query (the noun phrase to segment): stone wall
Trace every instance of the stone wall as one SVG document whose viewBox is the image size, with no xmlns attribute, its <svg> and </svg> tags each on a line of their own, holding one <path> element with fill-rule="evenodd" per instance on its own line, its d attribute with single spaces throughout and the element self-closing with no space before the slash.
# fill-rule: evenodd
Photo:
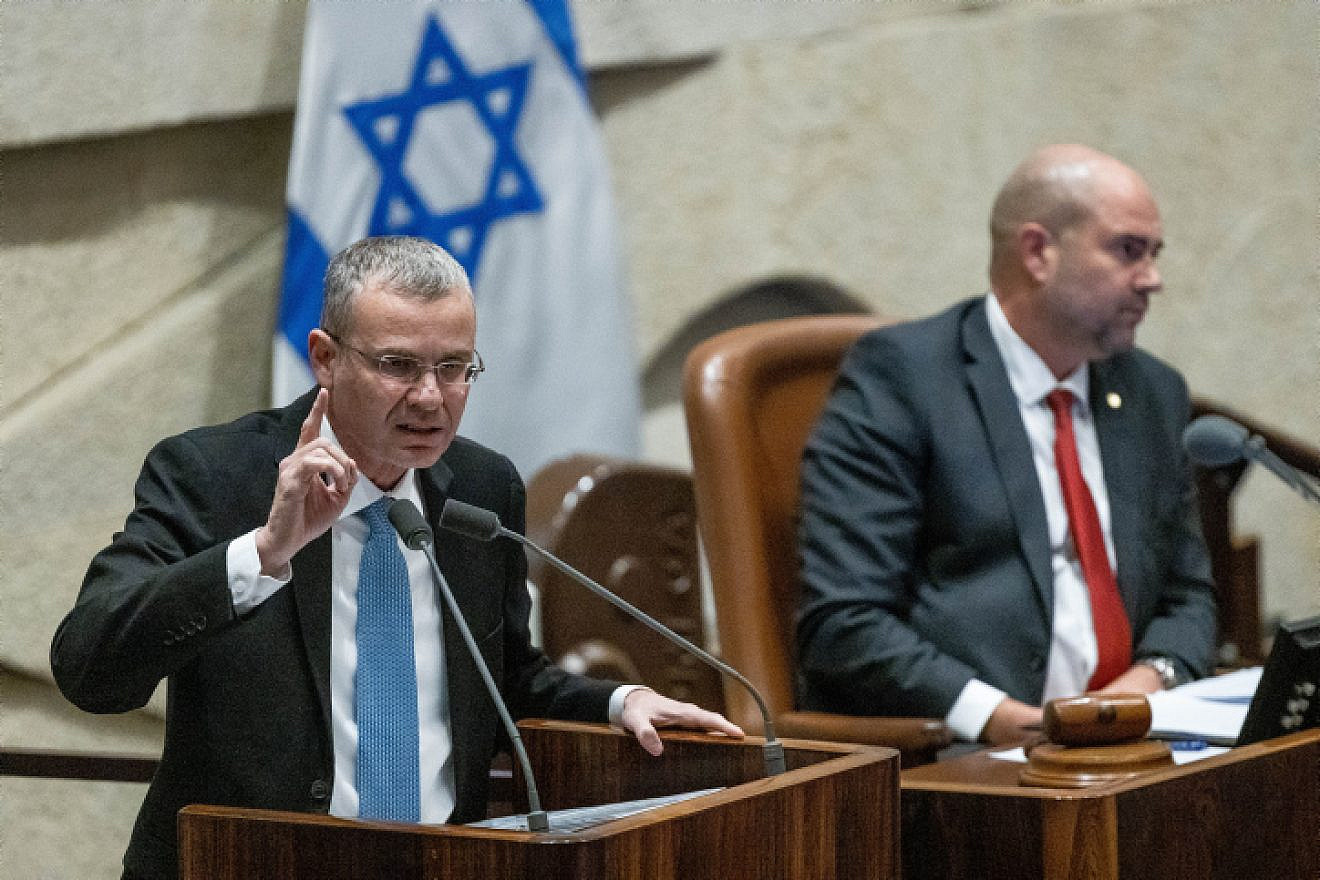
<svg viewBox="0 0 1320 880">
<path fill-rule="evenodd" d="M 888 315 L 920 316 L 985 288 L 985 217 L 998 182 L 1027 151 L 1049 141 L 1081 140 L 1119 155 L 1146 173 L 1165 212 L 1165 286 L 1142 330 L 1142 343 L 1183 369 L 1194 389 L 1304 439 L 1320 438 L 1320 317 L 1316 257 L 1320 140 L 1316 102 L 1318 8 L 1314 3 L 718 3 L 624 1 L 575 4 L 580 39 L 612 162 L 641 352 L 652 358 L 696 315 L 758 280 L 797 274 L 830 281 Z M 0 459 L 5 498 L 0 508 L 0 738 L 8 745 L 149 752 L 159 747 L 160 701 L 135 715 L 99 720 L 67 708 L 50 685 L 46 654 L 52 630 L 72 601 L 88 558 L 124 520 L 139 462 L 155 439 L 191 425 L 223 420 L 264 403 L 283 231 L 283 195 L 304 10 L 296 3 L 23 0 L 0 4 Z M 142 786 L 0 780 L 0 877 L 113 877 Z M 1244 528 L 1264 534 L 1267 613 L 1288 616 L 1317 611 L 1320 530 L 1309 510 L 1266 477 L 1252 476 L 1239 511 Z M 648 412 L 648 457 L 687 460 L 677 403 L 661 401 Z"/>
</svg>

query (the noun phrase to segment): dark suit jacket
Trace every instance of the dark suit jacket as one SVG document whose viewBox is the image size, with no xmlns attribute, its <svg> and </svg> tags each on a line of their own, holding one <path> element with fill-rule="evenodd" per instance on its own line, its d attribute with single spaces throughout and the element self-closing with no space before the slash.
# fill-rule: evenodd
<svg viewBox="0 0 1320 880">
<path fill-rule="evenodd" d="M 65 696 L 86 712 L 121 712 L 144 706 L 161 680 L 168 679 L 166 735 L 162 762 L 145 798 L 124 862 L 130 873 L 144 877 L 176 877 L 176 812 L 187 803 L 204 803 L 326 813 L 333 784 L 333 744 L 330 725 L 330 533 L 313 540 L 293 559 L 293 580 L 246 617 L 235 616 L 227 583 L 226 551 L 230 540 L 265 523 L 272 499 L 279 461 L 291 452 L 314 397 L 309 394 L 285 409 L 254 413 L 226 425 L 197 429 L 161 442 L 150 452 L 136 486 L 136 505 L 121 533 L 93 559 L 75 606 L 59 627 L 52 644 L 52 670 Z M 529 643 L 525 557 L 511 541 L 483 543 L 436 530 L 436 556 L 514 717 L 541 716 L 604 722 L 613 684 L 567 675 Z M 452 821 L 463 822 L 484 816 L 490 760 L 501 735 L 497 714 L 446 610 L 444 631 L 457 801 Z M 493 510 L 509 528 L 523 530 L 524 487 L 509 459 L 460 437 L 420 480 L 431 526 L 446 498 L 451 497 Z"/>
<path fill-rule="evenodd" d="M 977 677 L 1023 702 L 1040 704 L 1051 637 L 1053 589 L 1044 502 L 1018 406 L 989 329 L 983 298 L 975 298 L 928 319 L 879 329 L 862 337 L 845 359 L 835 388 L 804 452 L 800 533 L 803 588 L 797 631 L 802 706 L 855 714 L 945 716 L 969 679 Z M 1186 677 L 1206 675 L 1212 660 L 1215 619 L 1209 563 L 1195 512 L 1192 485 L 1179 438 L 1190 413 L 1186 385 L 1176 372 L 1142 351 L 1131 351 L 1091 365 L 1090 394 L 1109 496 L 1119 589 L 1132 625 L 1134 656 L 1167 655 Z"/>
</svg>

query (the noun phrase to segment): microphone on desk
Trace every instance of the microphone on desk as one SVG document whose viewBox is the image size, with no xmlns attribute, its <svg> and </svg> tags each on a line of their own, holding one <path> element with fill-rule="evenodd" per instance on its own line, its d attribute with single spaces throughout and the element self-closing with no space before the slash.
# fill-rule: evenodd
<svg viewBox="0 0 1320 880">
<path fill-rule="evenodd" d="M 482 541 L 491 541 L 498 537 L 509 538 L 530 549 L 562 573 L 692 655 L 737 681 L 751 694 L 762 715 L 765 741 L 764 758 L 767 776 L 783 774 L 786 768 L 783 747 L 776 736 L 769 711 L 761 695 L 741 673 L 654 619 L 643 611 L 610 591 L 518 532 L 503 527 L 495 512 L 449 498 L 445 503 L 439 519 L 439 527 Z"/>
<path fill-rule="evenodd" d="M 1252 434 L 1242 425 L 1223 416 L 1206 415 L 1193 420 L 1183 432 L 1183 444 L 1190 457 L 1199 464 L 1208 467 L 1220 467 L 1243 459 L 1261 464 L 1301 496 L 1312 503 L 1320 506 L 1320 492 L 1297 470 L 1289 465 L 1268 449 L 1263 438 Z"/>
<path fill-rule="evenodd" d="M 508 736 L 526 782 L 530 810 L 527 816 L 528 830 L 536 832 L 550 831 L 548 817 L 542 808 L 528 757 L 514 722 L 484 659 L 434 556 L 432 531 L 417 507 L 408 499 L 396 499 L 389 505 L 388 518 L 407 547 L 424 553 L 430 566 L 443 599 L 481 676 Z"/>
</svg>

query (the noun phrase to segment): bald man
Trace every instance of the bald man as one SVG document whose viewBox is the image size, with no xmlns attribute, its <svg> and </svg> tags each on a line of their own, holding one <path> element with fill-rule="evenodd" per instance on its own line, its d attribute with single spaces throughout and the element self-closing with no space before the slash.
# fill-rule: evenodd
<svg viewBox="0 0 1320 880">
<path fill-rule="evenodd" d="M 930 318 L 873 331 L 853 347 L 804 452 L 800 533 L 803 589 L 797 629 L 802 707 L 858 714 L 941 716 L 960 738 L 1002 744 L 1021 741 L 1040 720 L 1043 701 L 1093 690 L 1150 692 L 1207 674 L 1212 665 L 1215 616 L 1208 558 L 1195 513 L 1189 468 L 1179 440 L 1190 413 L 1186 384 L 1173 369 L 1134 346 L 1136 329 L 1162 283 L 1155 261 L 1162 247 L 1162 225 L 1155 199 L 1139 174 L 1113 157 L 1080 145 L 1053 145 L 1037 151 L 1012 172 L 991 213 L 990 291 Z"/>
</svg>

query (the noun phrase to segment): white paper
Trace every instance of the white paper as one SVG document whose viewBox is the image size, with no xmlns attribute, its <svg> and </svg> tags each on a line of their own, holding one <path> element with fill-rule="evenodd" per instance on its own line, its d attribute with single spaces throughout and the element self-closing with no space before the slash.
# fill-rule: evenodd
<svg viewBox="0 0 1320 880">
<path fill-rule="evenodd" d="M 1236 702 L 1249 704 L 1258 686 L 1264 667 L 1257 666 L 1238 670 L 1219 676 L 1214 676 L 1185 684 L 1174 689 L 1177 693 L 1202 699 L 1226 702 Z"/>
<path fill-rule="evenodd" d="M 1150 736 L 1157 738 L 1173 738 L 1202 739 L 1214 745 L 1231 745 L 1235 744 L 1248 710 L 1248 704 L 1244 703 L 1205 699 L 1183 693 L 1178 689 L 1162 691 L 1148 695 L 1152 713 L 1152 724 Z"/>
<path fill-rule="evenodd" d="M 549 811 L 548 815 L 550 832 L 572 832 L 581 831 L 603 823 L 722 790 L 718 788 L 687 792 L 666 796 L 593 806 Z M 528 831 L 527 815 L 517 814 L 470 823 L 467 827 Z"/>
</svg>

